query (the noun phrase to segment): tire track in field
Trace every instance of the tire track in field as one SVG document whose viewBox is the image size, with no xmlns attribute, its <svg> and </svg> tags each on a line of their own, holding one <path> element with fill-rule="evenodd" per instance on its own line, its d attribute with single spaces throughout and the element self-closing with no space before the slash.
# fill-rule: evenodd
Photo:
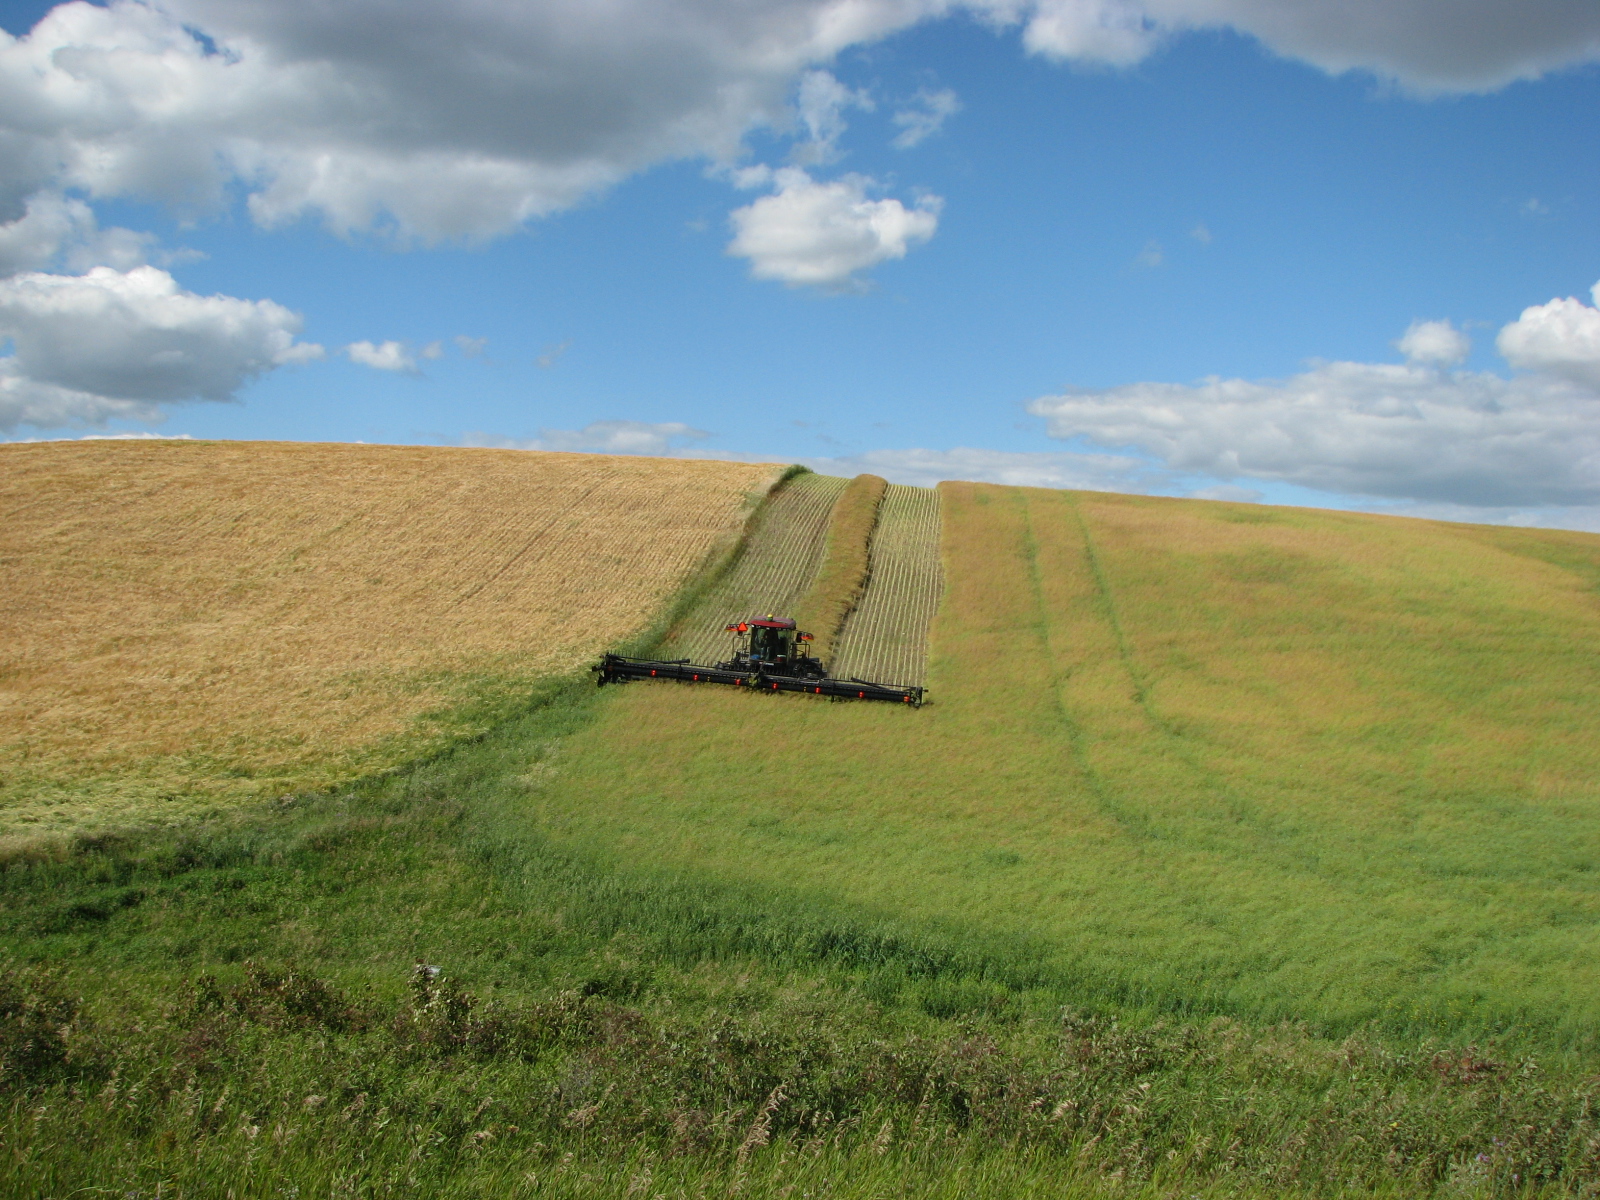
<svg viewBox="0 0 1600 1200">
<path fill-rule="evenodd" d="M 869 551 L 869 580 L 861 601 L 847 619 L 829 673 L 840 678 L 856 677 L 884 683 L 921 686 L 925 683 L 929 628 L 943 592 L 944 581 L 939 553 L 941 523 L 939 493 L 934 489 L 891 484 L 884 496 Z"/>
<path fill-rule="evenodd" d="M 764 613 L 791 616 L 794 604 L 806 593 L 822 562 L 830 513 L 849 480 L 809 474 L 790 479 L 769 499 L 756 527 L 730 569 L 692 609 L 662 649 L 662 656 L 710 663 L 726 657 L 730 642 L 724 627 L 733 620 Z"/>
</svg>

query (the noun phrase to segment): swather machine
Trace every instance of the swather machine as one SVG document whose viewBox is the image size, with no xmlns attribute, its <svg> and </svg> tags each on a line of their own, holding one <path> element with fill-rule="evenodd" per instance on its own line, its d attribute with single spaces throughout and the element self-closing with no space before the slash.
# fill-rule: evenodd
<svg viewBox="0 0 1600 1200">
<path fill-rule="evenodd" d="M 696 664 L 687 659 L 669 661 L 631 658 L 609 653 L 592 669 L 599 674 L 598 684 L 626 682 L 635 679 L 657 678 L 696 683 L 717 683 L 773 692 L 800 692 L 845 699 L 875 699 L 921 706 L 926 691 L 921 687 L 883 684 L 854 678 L 838 679 L 830 677 L 821 661 L 809 653 L 812 634 L 798 630 L 795 620 L 770 615 L 729 624 L 725 630 L 734 638 L 731 658 L 711 666 Z"/>
</svg>

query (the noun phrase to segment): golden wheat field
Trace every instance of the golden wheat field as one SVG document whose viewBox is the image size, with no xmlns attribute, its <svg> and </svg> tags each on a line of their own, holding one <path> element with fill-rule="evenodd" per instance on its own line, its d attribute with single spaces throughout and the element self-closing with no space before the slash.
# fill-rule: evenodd
<svg viewBox="0 0 1600 1200">
<path fill-rule="evenodd" d="M 217 803 L 327 785 L 404 760 L 490 719 L 538 677 L 574 669 L 596 651 L 639 633 L 694 570 L 735 541 L 753 506 L 779 476 L 771 465 L 475 449 L 260 443 L 94 441 L 0 446 L 0 836 L 26 836 L 189 815 Z"/>
</svg>

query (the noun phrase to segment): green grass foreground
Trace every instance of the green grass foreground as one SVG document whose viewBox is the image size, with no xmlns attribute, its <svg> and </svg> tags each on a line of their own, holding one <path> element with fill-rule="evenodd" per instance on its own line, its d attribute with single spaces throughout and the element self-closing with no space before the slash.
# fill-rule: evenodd
<svg viewBox="0 0 1600 1200">
<path fill-rule="evenodd" d="M 19 1196 L 1050 1196 L 1521 1195 L 1582 1192 L 1600 1178 L 1600 1099 L 1581 1059 L 1516 1045 L 1313 1035 L 1304 1025 L 1192 1020 L 1084 1004 L 1073 980 L 1055 976 L 1036 946 L 883 919 L 864 908 L 645 870 L 621 871 L 552 845 L 526 820 L 529 791 L 562 769 L 574 740 L 620 710 L 624 697 L 576 684 L 552 688 L 519 720 L 420 769 L 335 796 L 303 799 L 278 812 L 165 836 L 81 841 L 66 855 L 11 860 L 0 879 L 0 927 L 9 961 L 0 982 L 0 1193 Z"/>
</svg>

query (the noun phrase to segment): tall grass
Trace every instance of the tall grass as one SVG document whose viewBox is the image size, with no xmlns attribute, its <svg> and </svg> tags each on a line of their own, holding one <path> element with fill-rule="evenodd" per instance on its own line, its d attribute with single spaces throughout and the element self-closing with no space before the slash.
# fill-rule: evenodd
<svg viewBox="0 0 1600 1200">
<path fill-rule="evenodd" d="M 799 470 L 780 484 L 751 517 L 739 544 L 724 568 L 698 582 L 681 598 L 668 631 L 657 651 L 664 657 L 686 657 L 698 662 L 716 662 L 726 657 L 730 649 L 726 625 L 765 613 L 789 613 L 809 588 L 824 556 L 829 518 L 840 494 L 849 486 L 846 480 Z"/>
<path fill-rule="evenodd" d="M 0 975 L 0 1191 L 49 1198 L 106 1190 L 152 1196 L 447 1195 L 1209 1196 L 1375 1194 L 1503 1195 L 1576 1192 L 1596 1181 L 1600 1107 L 1580 1064 L 1530 1058 L 1513 1047 L 1313 1037 L 1303 1026 L 1168 1020 L 1066 1007 L 1072 984 L 1043 974 L 1027 946 L 894 922 L 866 908 L 800 904 L 696 878 L 621 872 L 557 848 L 521 818 L 530 782 L 562 769 L 564 745 L 616 706 L 610 692 L 553 686 L 525 718 L 422 769 L 257 818 L 126 840 L 84 838 L 66 855 L 13 860 L 0 878 L 0 916 L 10 965 Z"/>
<path fill-rule="evenodd" d="M 843 627 L 831 669 L 836 678 L 858 677 L 907 685 L 925 684 L 929 630 L 943 595 L 943 575 L 939 557 L 939 495 L 934 489 L 894 485 L 886 489 L 870 544 L 870 578 L 867 590 Z"/>
</svg>

